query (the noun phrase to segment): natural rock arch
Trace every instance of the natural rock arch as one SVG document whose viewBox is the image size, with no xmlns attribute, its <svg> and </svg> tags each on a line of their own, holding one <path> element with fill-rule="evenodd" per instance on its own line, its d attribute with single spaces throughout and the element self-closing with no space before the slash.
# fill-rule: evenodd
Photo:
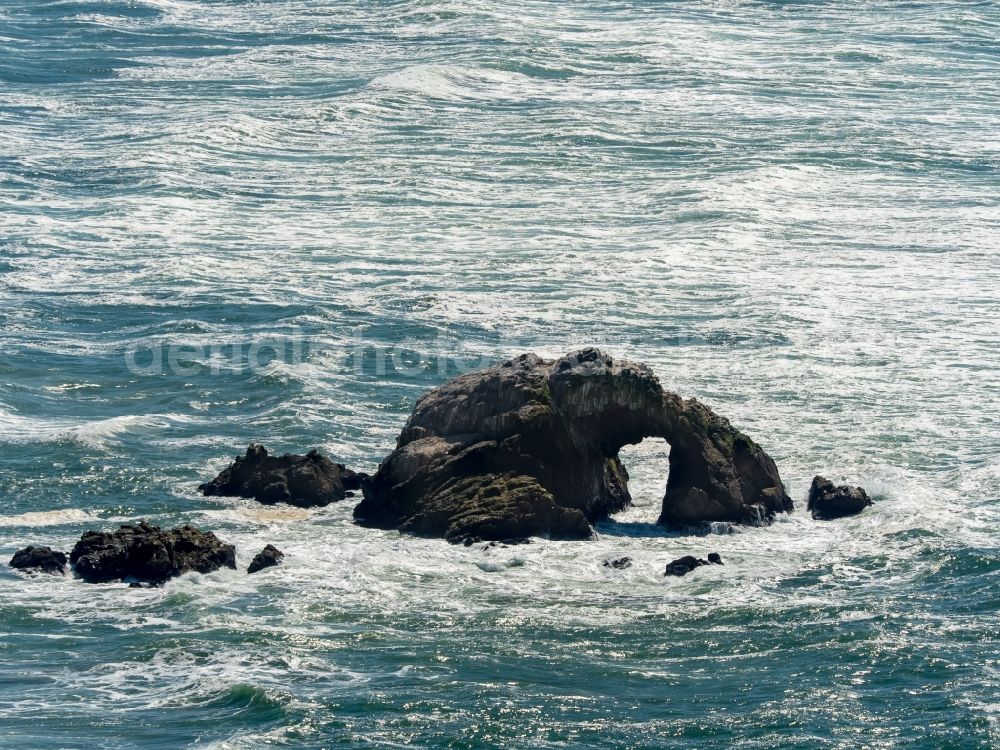
<svg viewBox="0 0 1000 750">
<path fill-rule="evenodd" d="M 397 442 L 397 447 L 363 488 L 365 497 L 354 512 L 360 524 L 458 540 L 467 538 L 500 539 L 545 534 L 555 537 L 586 538 L 592 534 L 592 523 L 627 507 L 631 501 L 618 450 L 648 437 L 663 437 L 670 445 L 668 482 L 659 521 L 666 526 L 685 526 L 715 521 L 749 524 L 768 523 L 775 513 L 792 509 L 773 461 L 756 443 L 701 403 L 664 390 L 648 366 L 614 359 L 592 348 L 550 362 L 530 353 L 480 372 L 460 376 L 421 397 Z"/>
</svg>

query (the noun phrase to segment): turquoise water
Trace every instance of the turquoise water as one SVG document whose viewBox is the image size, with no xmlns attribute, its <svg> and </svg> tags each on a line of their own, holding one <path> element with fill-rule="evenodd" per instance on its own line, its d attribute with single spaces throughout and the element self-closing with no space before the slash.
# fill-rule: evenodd
<svg viewBox="0 0 1000 750">
<path fill-rule="evenodd" d="M 0 0 L 0 559 L 29 542 L 69 548 L 82 531 L 141 517 L 163 525 L 191 521 L 236 544 L 241 567 L 268 541 L 286 551 L 285 565 L 250 578 L 237 570 L 185 576 L 155 590 L 21 576 L 0 566 L 0 748 L 516 747 L 657 748 L 991 748 L 1000 745 L 1000 388 L 1000 7 L 994 2 L 589 2 L 456 0 L 206 2 Z M 350 501 L 311 512 L 197 495 L 196 488 L 254 439 L 280 451 L 318 448 L 358 469 L 372 470 L 389 449 L 417 395 L 465 367 L 529 350 L 555 356 L 589 344 L 650 363 L 670 389 L 705 400 L 757 439 L 776 459 L 800 511 L 768 528 L 698 536 L 666 535 L 653 528 L 665 479 L 667 446 L 647 440 L 626 455 L 636 507 L 600 527 L 600 539 L 481 550 L 352 526 Z M 864 484 L 878 500 L 863 516 L 821 525 L 801 512 L 814 473 Z M 718 550 L 727 564 L 668 581 L 660 574 L 669 559 Z M 623 572 L 600 566 L 612 554 L 636 560 Z"/>
</svg>

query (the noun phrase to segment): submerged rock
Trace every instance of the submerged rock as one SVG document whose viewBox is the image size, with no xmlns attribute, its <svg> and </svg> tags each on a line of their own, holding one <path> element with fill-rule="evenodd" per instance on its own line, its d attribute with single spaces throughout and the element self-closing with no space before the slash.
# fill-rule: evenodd
<svg viewBox="0 0 1000 750">
<path fill-rule="evenodd" d="M 813 480 L 809 493 L 807 507 L 814 519 L 819 520 L 829 520 L 857 514 L 873 503 L 863 488 L 855 486 L 843 485 L 835 486 L 832 482 L 821 476 L 816 475 Z"/>
<path fill-rule="evenodd" d="M 499 547 L 502 548 L 507 548 L 533 543 L 530 538 L 525 537 L 523 538 L 516 538 L 490 541 L 483 545 L 483 549 L 486 550 Z M 463 540 L 463 544 L 468 540 Z"/>
<path fill-rule="evenodd" d="M 366 475 L 353 472 L 341 464 L 336 464 L 314 450 L 304 456 L 288 454 L 278 457 L 270 456 L 264 446 L 251 444 L 245 455 L 237 457 L 231 465 L 210 482 L 200 485 L 199 489 L 206 496 L 229 496 L 253 498 L 264 504 L 288 503 L 300 507 L 324 506 L 344 499 L 351 492 L 359 489 Z"/>
<path fill-rule="evenodd" d="M 679 558 L 667 564 L 664 576 L 683 576 L 699 567 L 714 564 L 719 565 L 723 564 L 721 557 L 718 553 L 709 553 L 707 560 L 696 557 L 690 555 Z"/>
<path fill-rule="evenodd" d="M 625 556 L 620 558 L 610 559 L 603 560 L 603 566 L 621 570 L 631 567 L 632 561 L 630 557 Z"/>
<path fill-rule="evenodd" d="M 40 572 L 50 574 L 66 574 L 67 557 L 65 553 L 53 550 L 49 547 L 32 545 L 17 551 L 9 562 L 10 567 L 28 572 Z"/>
<path fill-rule="evenodd" d="M 284 557 L 283 553 L 271 544 L 267 544 L 265 548 L 254 557 L 247 569 L 248 574 L 252 574 L 269 567 L 277 566 Z"/>
<path fill-rule="evenodd" d="M 221 542 L 212 532 L 203 532 L 190 525 L 164 531 L 143 521 L 136 524 L 123 525 L 115 532 L 86 532 L 71 552 L 70 559 L 77 576 L 89 582 L 104 582 L 120 580 L 158 584 L 189 571 L 208 573 L 223 567 L 235 568 L 235 546 Z"/>
<path fill-rule="evenodd" d="M 722 521 L 746 524 L 768 523 L 775 513 L 793 509 L 773 461 L 757 444 L 703 404 L 665 391 L 652 371 L 644 365 L 615 360 L 594 348 L 551 361 L 530 353 L 480 372 L 460 376 L 422 396 L 398 439 L 397 447 L 363 489 L 365 498 L 354 510 L 359 524 L 457 540 L 469 537 L 487 540 L 521 536 L 548 535 L 555 538 L 590 538 L 593 523 L 629 506 L 628 475 L 618 456 L 619 449 L 648 437 L 662 437 L 670 443 L 669 476 L 659 522 L 670 527 Z"/>
</svg>

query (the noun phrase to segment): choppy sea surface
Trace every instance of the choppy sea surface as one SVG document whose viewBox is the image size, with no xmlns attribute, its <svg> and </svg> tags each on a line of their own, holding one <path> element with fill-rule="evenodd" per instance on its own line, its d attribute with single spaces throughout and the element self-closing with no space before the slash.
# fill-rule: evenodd
<svg viewBox="0 0 1000 750">
<path fill-rule="evenodd" d="M 257 748 L 261 747 L 981 749 L 1000 746 L 1000 6 L 995 2 L 626 2 L 443 0 L 352 1 L 0 0 L 0 558 L 31 542 L 69 549 L 82 532 L 142 517 L 165 526 L 190 521 L 237 545 L 241 570 L 186 575 L 154 590 L 21 575 L 0 565 L 0 746 L 7 748 Z M 318 448 L 357 469 L 374 470 L 421 393 L 464 368 L 530 350 L 555 356 L 588 345 L 650 363 L 668 388 L 707 401 L 774 455 L 799 509 L 768 528 L 699 535 L 666 534 L 653 527 L 665 483 L 667 445 L 650 441 L 625 451 L 636 507 L 600 526 L 598 540 L 470 549 L 352 525 L 352 500 L 312 511 L 199 495 L 196 488 L 254 440 L 281 452 Z M 820 524 L 804 513 L 804 496 L 814 473 L 867 486 L 877 504 L 858 517 Z M 715 551 L 727 562 L 676 580 L 661 575 L 669 559 Z M 286 551 L 283 566 L 249 577 L 242 569 L 266 542 Z M 635 562 L 620 572 L 600 563 L 625 554 Z"/>
</svg>

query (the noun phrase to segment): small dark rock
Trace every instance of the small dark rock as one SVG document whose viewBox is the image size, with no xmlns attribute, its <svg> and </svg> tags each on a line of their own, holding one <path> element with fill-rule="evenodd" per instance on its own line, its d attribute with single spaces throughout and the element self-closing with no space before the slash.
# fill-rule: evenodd
<svg viewBox="0 0 1000 750">
<path fill-rule="evenodd" d="M 532 544 L 532 539 L 528 537 L 513 537 L 498 541 L 501 545 L 506 547 Z"/>
<path fill-rule="evenodd" d="M 482 549 L 486 550 L 499 547 L 504 548 L 515 546 L 531 544 L 532 540 L 526 537 L 515 537 L 501 540 L 492 540 L 483 545 Z M 477 537 L 467 537 L 464 543 L 467 547 L 485 540 Z"/>
<path fill-rule="evenodd" d="M 252 574 L 269 567 L 275 566 L 279 564 L 285 555 L 273 545 L 267 544 L 263 550 L 254 557 L 247 570 L 248 574 Z"/>
<path fill-rule="evenodd" d="M 16 552 L 8 564 L 13 568 L 30 572 L 41 572 L 49 574 L 60 574 L 64 575 L 66 571 L 67 557 L 65 553 L 53 550 L 46 546 L 36 546 L 32 545 Z"/>
<path fill-rule="evenodd" d="M 683 576 L 699 567 L 714 564 L 723 565 L 721 557 L 718 553 L 710 553 L 707 560 L 689 555 L 676 559 L 667 565 L 664 575 L 669 576 Z"/>
<path fill-rule="evenodd" d="M 349 493 L 360 489 L 367 475 L 351 471 L 342 464 L 336 464 L 314 450 L 304 456 L 288 454 L 277 457 L 270 456 L 264 446 L 251 444 L 244 456 L 237 457 L 231 465 L 210 482 L 200 485 L 199 490 L 206 496 L 251 497 L 264 504 L 288 503 L 300 507 L 324 506 L 344 499 Z"/>
<path fill-rule="evenodd" d="M 235 546 L 222 543 L 212 532 L 203 532 L 190 525 L 164 531 L 143 521 L 136 524 L 123 525 L 115 532 L 87 531 L 69 555 L 77 576 L 89 582 L 104 582 L 120 580 L 158 584 L 189 571 L 208 573 L 223 567 L 235 568 Z"/>
<path fill-rule="evenodd" d="M 621 570 L 631 567 L 632 561 L 630 557 L 625 556 L 620 558 L 610 559 L 603 560 L 603 566 Z"/>
<path fill-rule="evenodd" d="M 836 486 L 830 481 L 821 476 L 816 476 L 813 480 L 809 493 L 807 508 L 811 513 L 812 517 L 817 520 L 830 520 L 857 514 L 873 503 L 863 488 L 855 486 L 842 485 Z"/>
<path fill-rule="evenodd" d="M 703 565 L 708 565 L 707 561 L 689 555 L 677 559 L 667 564 L 664 575 L 682 576 Z"/>
</svg>

